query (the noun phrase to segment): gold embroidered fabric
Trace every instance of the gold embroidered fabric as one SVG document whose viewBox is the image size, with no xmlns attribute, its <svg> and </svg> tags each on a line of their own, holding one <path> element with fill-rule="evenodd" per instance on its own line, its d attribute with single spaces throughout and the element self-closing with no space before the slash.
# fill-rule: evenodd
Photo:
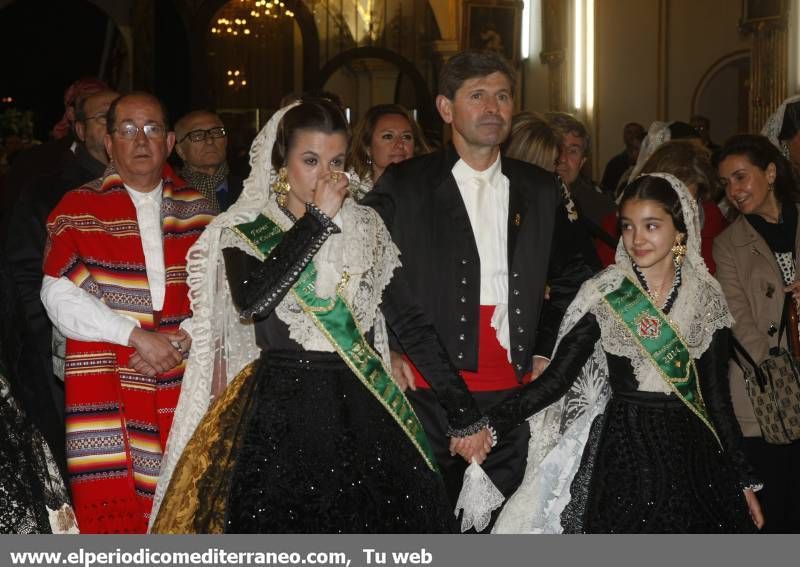
<svg viewBox="0 0 800 567">
<path fill-rule="evenodd" d="M 151 529 L 151 533 L 170 534 L 223 533 L 227 495 L 236 455 L 255 387 L 258 381 L 254 375 L 259 361 L 255 361 L 243 369 L 213 404 L 198 426 L 178 461 L 157 516 Z"/>
</svg>

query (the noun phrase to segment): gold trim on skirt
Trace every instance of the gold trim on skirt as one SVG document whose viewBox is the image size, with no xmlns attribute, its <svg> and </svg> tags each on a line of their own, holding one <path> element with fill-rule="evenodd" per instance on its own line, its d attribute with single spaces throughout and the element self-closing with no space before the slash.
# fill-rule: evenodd
<svg viewBox="0 0 800 567">
<path fill-rule="evenodd" d="M 214 401 L 186 446 L 176 466 L 151 533 L 170 534 L 223 533 L 228 491 L 239 446 L 246 424 L 246 417 L 250 414 L 249 406 L 253 399 L 253 390 L 258 381 L 252 377 L 258 367 L 258 361 L 254 361 L 243 369 L 225 390 L 221 396 Z"/>
</svg>

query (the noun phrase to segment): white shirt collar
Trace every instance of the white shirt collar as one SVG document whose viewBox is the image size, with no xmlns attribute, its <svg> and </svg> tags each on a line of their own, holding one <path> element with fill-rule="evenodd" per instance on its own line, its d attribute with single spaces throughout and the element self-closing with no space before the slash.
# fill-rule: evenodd
<svg viewBox="0 0 800 567">
<path fill-rule="evenodd" d="M 125 187 L 131 198 L 135 206 L 137 207 L 146 203 L 151 202 L 156 204 L 160 207 L 162 201 L 163 185 L 163 181 L 160 181 L 156 188 L 148 193 L 141 192 L 134 189 L 127 185 Z"/>
<path fill-rule="evenodd" d="M 465 181 L 480 177 L 484 179 L 490 186 L 499 186 L 501 179 L 502 181 L 501 157 L 499 152 L 496 159 L 485 171 L 477 171 L 472 168 L 462 159 L 458 160 L 452 169 L 452 173 L 457 183 L 460 185 Z"/>
</svg>

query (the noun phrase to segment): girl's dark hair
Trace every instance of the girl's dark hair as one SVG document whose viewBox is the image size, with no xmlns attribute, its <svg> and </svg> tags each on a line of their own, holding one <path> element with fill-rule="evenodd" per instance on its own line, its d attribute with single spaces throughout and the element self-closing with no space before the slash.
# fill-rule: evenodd
<svg viewBox="0 0 800 567">
<path fill-rule="evenodd" d="M 687 232 L 679 196 L 668 181 L 664 178 L 647 175 L 643 175 L 627 185 L 622 194 L 619 203 L 620 212 L 627 201 L 635 199 L 642 200 L 650 200 L 658 202 L 671 217 L 674 225 L 678 232 L 686 234 Z"/>
<path fill-rule="evenodd" d="M 339 107 L 325 99 L 304 99 L 301 103 L 288 111 L 281 120 L 277 129 L 276 138 L 271 157 L 272 165 L 276 170 L 285 165 L 288 153 L 294 142 L 297 132 L 301 130 L 319 132 L 327 134 L 341 133 L 349 138 L 349 130 L 347 120 Z"/>
<path fill-rule="evenodd" d="M 714 164 L 717 168 L 723 160 L 731 156 L 745 156 L 750 163 L 762 170 L 766 170 L 771 162 L 776 166 L 776 177 L 774 183 L 775 197 L 782 203 L 794 203 L 800 201 L 800 194 L 789 162 L 783 157 L 778 149 L 765 136 L 749 134 L 741 134 L 733 136 L 726 141 L 721 149 L 715 155 Z"/>
</svg>

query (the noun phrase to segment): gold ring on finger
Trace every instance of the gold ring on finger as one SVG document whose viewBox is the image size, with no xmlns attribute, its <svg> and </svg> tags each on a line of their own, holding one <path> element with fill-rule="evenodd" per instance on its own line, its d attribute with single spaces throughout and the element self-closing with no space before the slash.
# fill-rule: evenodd
<svg viewBox="0 0 800 567">
<path fill-rule="evenodd" d="M 333 181 L 335 183 L 339 181 L 340 179 L 340 173 L 338 172 L 332 172 L 331 175 L 331 181 Z"/>
</svg>

